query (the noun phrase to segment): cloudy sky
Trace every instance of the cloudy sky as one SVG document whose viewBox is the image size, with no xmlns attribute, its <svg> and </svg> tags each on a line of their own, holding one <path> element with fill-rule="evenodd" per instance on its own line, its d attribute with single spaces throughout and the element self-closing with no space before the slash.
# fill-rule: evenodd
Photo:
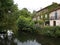
<svg viewBox="0 0 60 45">
<path fill-rule="evenodd" d="M 18 6 L 19 9 L 26 8 L 30 11 L 32 12 L 33 10 L 37 10 L 36 11 L 41 9 L 51 4 L 53 3 L 51 2 L 55 2 L 60 3 L 60 0 L 14 0 L 14 3 L 19 5 Z"/>
</svg>

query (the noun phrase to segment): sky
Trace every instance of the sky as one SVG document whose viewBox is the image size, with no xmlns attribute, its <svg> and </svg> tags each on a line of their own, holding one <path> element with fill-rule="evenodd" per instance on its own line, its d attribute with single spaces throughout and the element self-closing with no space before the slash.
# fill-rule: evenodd
<svg viewBox="0 0 60 45">
<path fill-rule="evenodd" d="M 60 3 L 60 0 L 14 0 L 14 3 L 17 4 L 19 9 L 26 8 L 30 11 L 33 12 L 33 10 L 37 11 L 47 6 L 52 4 L 52 2 Z"/>
</svg>

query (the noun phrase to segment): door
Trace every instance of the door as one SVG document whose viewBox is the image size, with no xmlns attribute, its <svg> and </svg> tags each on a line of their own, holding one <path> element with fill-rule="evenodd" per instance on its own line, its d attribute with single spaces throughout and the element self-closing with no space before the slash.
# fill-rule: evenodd
<svg viewBox="0 0 60 45">
<path fill-rule="evenodd" d="M 56 21 L 53 21 L 53 26 L 56 26 Z"/>
</svg>

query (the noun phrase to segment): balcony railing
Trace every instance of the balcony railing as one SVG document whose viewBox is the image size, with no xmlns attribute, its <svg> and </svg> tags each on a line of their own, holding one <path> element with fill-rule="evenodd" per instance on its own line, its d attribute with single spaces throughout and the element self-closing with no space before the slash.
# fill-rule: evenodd
<svg viewBox="0 0 60 45">
<path fill-rule="evenodd" d="M 48 19 L 53 20 L 60 20 L 60 17 L 54 18 L 56 17 L 51 17 Z"/>
</svg>

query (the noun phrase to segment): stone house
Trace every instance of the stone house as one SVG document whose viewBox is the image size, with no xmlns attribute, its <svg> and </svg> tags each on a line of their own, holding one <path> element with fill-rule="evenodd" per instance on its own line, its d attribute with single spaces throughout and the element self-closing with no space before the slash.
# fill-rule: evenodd
<svg viewBox="0 0 60 45">
<path fill-rule="evenodd" d="M 52 26 L 60 26 L 60 4 L 54 3 L 52 3 L 52 4 L 36 12 L 36 16 L 34 16 L 33 20 L 44 20 L 44 25 L 47 26 L 45 25 Z"/>
</svg>

